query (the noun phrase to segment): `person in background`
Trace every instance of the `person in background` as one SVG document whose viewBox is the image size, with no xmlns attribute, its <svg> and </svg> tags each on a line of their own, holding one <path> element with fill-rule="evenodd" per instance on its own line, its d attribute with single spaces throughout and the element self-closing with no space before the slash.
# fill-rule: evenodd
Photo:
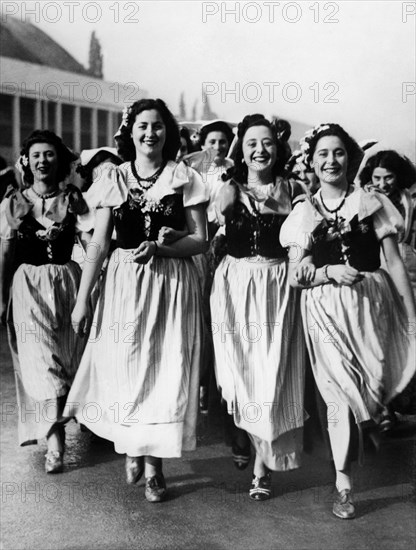
<svg viewBox="0 0 416 550">
<path fill-rule="evenodd" d="M 176 162 L 180 162 L 186 155 L 192 153 L 193 149 L 192 142 L 190 137 L 190 133 L 187 127 L 182 126 L 179 130 L 180 134 L 180 146 L 177 153 Z"/>
<path fill-rule="evenodd" d="M 402 216 L 404 221 L 404 229 L 399 238 L 399 250 L 410 279 L 413 294 L 416 300 L 416 197 L 411 195 L 411 188 L 416 182 L 416 169 L 410 160 L 393 150 L 381 150 L 369 158 L 357 178 L 362 186 L 382 193 L 390 199 Z M 397 425 L 397 418 L 395 411 L 406 415 L 411 414 L 416 414 L 416 378 L 413 378 L 405 390 L 390 403 L 383 413 L 380 425 L 382 431 L 388 432 Z"/>
<path fill-rule="evenodd" d="M 8 273 L 14 273 L 8 311 L 9 342 L 14 365 L 19 412 L 18 436 L 20 445 L 33 444 L 46 437 L 47 447 L 45 469 L 48 474 L 62 472 L 65 446 L 65 429 L 55 423 L 62 413 L 86 341 L 75 337 L 71 324 L 71 317 L 81 276 L 81 270 L 76 262 L 71 261 L 71 254 L 75 238 L 77 214 L 85 213 L 87 206 L 76 186 L 66 185 L 62 190 L 60 185 L 69 174 L 76 157 L 52 131 L 36 130 L 24 141 L 19 161 L 22 169 L 24 189 L 11 189 L 1 204 L 1 281 L 3 286 Z"/>
<path fill-rule="evenodd" d="M 222 177 L 234 162 L 226 157 L 233 138 L 233 133 L 230 126 L 223 120 L 215 120 L 204 124 L 200 129 L 199 135 L 202 151 L 186 156 L 184 160 L 201 175 L 209 197 L 207 204 L 208 237 L 211 242 L 222 223 L 222 219 L 216 208 L 216 200 L 221 189 L 224 185 Z M 201 367 L 200 409 L 203 414 L 208 414 L 209 396 L 209 390 L 213 373 L 213 351 L 209 302 L 214 268 L 211 249 L 206 254 L 195 256 L 193 259 L 198 270 L 203 302 L 204 324 L 204 342 L 203 363 Z"/>
<path fill-rule="evenodd" d="M 119 166 L 123 161 L 118 157 L 116 148 L 104 147 L 93 149 L 83 150 L 80 155 L 80 161 L 76 168 L 76 173 L 78 173 L 81 179 L 81 189 L 84 199 L 88 205 L 88 213 L 78 217 L 77 226 L 78 231 L 77 236 L 77 240 L 74 246 L 72 258 L 80 264 L 81 268 L 83 267 L 88 247 L 95 224 L 96 206 L 99 200 L 96 186 L 90 193 L 90 188 L 95 180 L 100 179 L 102 172 L 108 169 L 110 165 Z"/>
<path fill-rule="evenodd" d="M 352 466 L 354 434 L 358 431 L 359 459 L 363 449 L 363 435 L 368 434 L 370 440 L 377 446 L 377 426 L 385 405 L 407 385 L 415 371 L 415 338 L 409 327 L 415 324 L 415 304 L 408 277 L 397 247 L 397 237 L 401 230 L 400 217 L 392 203 L 380 193 L 371 193 L 353 186 L 352 182 L 362 158 L 362 150 L 340 125 L 330 123 L 320 125 L 307 132 L 301 144 L 305 164 L 314 169 L 321 187 L 311 198 L 297 204 L 282 226 L 280 237 L 282 246 L 290 248 L 290 285 L 302 289 L 302 313 L 309 354 L 318 388 L 328 408 L 328 431 L 336 473 L 336 490 L 332 513 L 343 520 L 355 518 L 355 508 L 352 490 Z M 380 249 L 385 256 L 388 272 L 380 268 Z"/>
</svg>

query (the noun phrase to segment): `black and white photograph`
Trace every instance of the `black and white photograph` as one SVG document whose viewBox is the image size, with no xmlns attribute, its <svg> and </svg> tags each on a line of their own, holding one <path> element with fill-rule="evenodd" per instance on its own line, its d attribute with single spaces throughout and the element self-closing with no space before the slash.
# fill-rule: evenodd
<svg viewBox="0 0 416 550">
<path fill-rule="evenodd" d="M 25 1 L 3 0 L 0 4 L 0 282 L 1 485 L 0 548 L 4 550 L 406 550 L 416 545 L 416 2 L 395 0 L 286 1 L 114 0 Z"/>
</svg>

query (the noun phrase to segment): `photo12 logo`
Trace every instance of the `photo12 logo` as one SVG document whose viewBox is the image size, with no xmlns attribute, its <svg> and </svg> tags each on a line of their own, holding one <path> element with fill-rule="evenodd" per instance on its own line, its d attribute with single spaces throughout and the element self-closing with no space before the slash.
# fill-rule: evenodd
<svg viewBox="0 0 416 550">
<path fill-rule="evenodd" d="M 10 17 L 18 18 L 23 22 L 42 23 L 40 22 L 53 23 L 61 22 L 68 23 L 76 23 L 82 21 L 93 24 L 100 22 L 105 17 L 111 17 L 113 23 L 132 23 L 136 24 L 140 22 L 139 15 L 140 4 L 137 2 L 125 2 L 121 1 L 111 2 L 84 2 L 75 1 L 53 2 L 21 2 L 5 1 L 0 4 L 1 21 L 5 24 Z"/>
<path fill-rule="evenodd" d="M 310 22 L 332 24 L 340 22 L 339 18 L 340 8 L 338 3 L 334 2 L 279 2 L 275 1 L 255 2 L 202 2 L 202 23 L 242 23 L 240 22 L 250 23 L 267 22 L 271 24 L 281 22 L 292 24 L 297 23 L 302 20 L 306 20 Z"/>
<path fill-rule="evenodd" d="M 293 81 L 285 83 L 273 81 L 259 83 L 254 81 L 245 83 L 237 82 L 211 82 L 202 82 L 202 103 L 208 102 L 208 96 L 220 96 L 221 103 L 225 103 L 233 99 L 235 103 L 245 102 L 253 104 L 262 101 L 268 101 L 270 104 L 280 100 L 290 103 L 298 103 L 303 97 L 308 96 L 316 103 L 320 102 L 325 103 L 340 103 L 337 95 L 341 89 L 336 82 L 315 83 L 304 85 Z"/>
</svg>

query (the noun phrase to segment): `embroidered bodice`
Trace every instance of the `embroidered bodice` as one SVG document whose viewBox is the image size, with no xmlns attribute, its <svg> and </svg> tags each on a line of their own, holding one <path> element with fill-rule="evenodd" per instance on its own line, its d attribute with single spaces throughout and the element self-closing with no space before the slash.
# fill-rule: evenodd
<svg viewBox="0 0 416 550">
<path fill-rule="evenodd" d="M 285 257 L 288 253 L 281 245 L 279 239 L 280 228 L 286 216 L 275 214 L 260 214 L 252 202 L 252 212 L 250 212 L 246 205 L 237 201 L 231 215 L 226 216 L 226 228 L 227 246 L 228 254 L 237 258 L 260 256 L 271 258 Z"/>
<path fill-rule="evenodd" d="M 132 248 L 136 248 L 144 241 L 153 240 L 157 240 L 159 231 L 164 226 L 170 227 L 176 230 L 183 230 L 186 224 L 185 213 L 183 202 L 183 195 L 178 193 L 169 194 L 162 197 L 158 203 L 157 207 L 153 206 L 154 209 L 148 209 L 142 200 L 143 194 L 138 189 L 130 189 L 127 200 L 119 207 L 113 209 L 113 219 L 117 237 L 117 246 L 125 249 Z"/>
<path fill-rule="evenodd" d="M 22 192 L 18 190 L 10 189 L 6 196 L 5 216 L 9 227 L 16 241 L 15 254 L 15 266 L 26 263 L 38 266 L 50 263 L 63 264 L 70 260 L 74 243 L 75 231 L 76 213 L 85 212 L 86 206 L 79 189 L 69 184 L 65 191 L 59 192 L 55 197 L 41 199 L 30 188 Z"/>
</svg>

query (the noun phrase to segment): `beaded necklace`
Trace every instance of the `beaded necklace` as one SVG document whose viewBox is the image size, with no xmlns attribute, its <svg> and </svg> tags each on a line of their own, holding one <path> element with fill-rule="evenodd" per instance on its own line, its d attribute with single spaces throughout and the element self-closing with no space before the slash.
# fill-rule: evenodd
<svg viewBox="0 0 416 550">
<path fill-rule="evenodd" d="M 166 162 L 164 162 L 158 170 L 151 176 L 147 178 L 140 177 L 136 169 L 135 163 L 132 159 L 131 164 L 131 169 L 134 176 L 137 181 L 139 187 L 142 191 L 146 191 L 150 189 L 154 185 L 166 166 Z"/>
<path fill-rule="evenodd" d="M 331 214 L 335 214 L 335 218 L 337 219 L 338 217 L 338 213 L 343 206 L 346 200 L 349 190 L 350 186 L 349 182 L 345 193 L 345 194 L 340 203 L 337 207 L 333 209 L 329 209 L 325 204 L 324 199 L 323 201 L 322 191 L 320 195 L 322 205 L 327 212 Z"/>
<path fill-rule="evenodd" d="M 43 216 L 45 212 L 45 201 L 56 196 L 60 193 L 60 189 L 59 188 L 56 190 L 52 192 L 48 193 L 39 193 L 34 189 L 33 184 L 31 188 L 31 189 L 36 196 L 42 200 L 42 208 L 41 215 Z"/>
</svg>

